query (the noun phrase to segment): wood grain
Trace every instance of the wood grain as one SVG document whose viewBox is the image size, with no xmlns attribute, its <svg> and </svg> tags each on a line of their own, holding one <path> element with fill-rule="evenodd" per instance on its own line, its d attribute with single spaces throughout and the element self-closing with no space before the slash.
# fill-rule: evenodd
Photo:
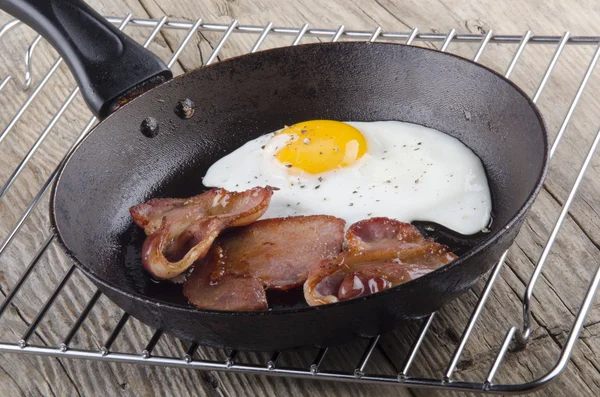
<svg viewBox="0 0 600 397">
<path fill-rule="evenodd" d="M 191 2 L 159 0 L 89 0 L 90 4 L 104 15 L 123 16 L 131 11 L 136 17 L 158 18 L 166 14 L 177 20 L 195 20 L 228 23 L 235 17 L 241 24 L 287 26 L 336 27 L 344 23 L 347 29 L 408 31 L 416 25 L 421 31 L 482 33 L 491 29 L 500 34 L 520 34 L 530 29 L 536 34 L 561 35 L 568 29 L 574 35 L 599 35 L 596 22 L 600 14 L 593 1 L 550 2 L 430 0 L 411 1 L 385 0 L 366 2 L 355 0 L 305 1 L 241 0 Z M 0 356 L 0 395 L 174 395 L 234 396 L 239 395 L 440 395 L 444 393 L 374 385 L 363 385 L 195 371 L 4 354 Z M 600 80 L 594 74 L 581 98 L 552 163 L 546 185 L 516 241 L 457 368 L 455 379 L 478 381 L 484 378 L 508 327 L 521 324 L 521 297 L 600 123 L 598 117 Z M 600 159 L 595 156 L 534 293 L 534 337 L 527 350 L 509 353 L 494 381 L 516 383 L 532 380 L 546 373 L 555 362 L 592 273 L 600 262 L 600 195 Z M 3 241 L 91 116 L 79 95 L 59 120 L 0 204 L 0 241 Z M 63 64 L 0 145 L 0 184 L 4 183 L 34 143 L 76 84 Z M 53 243 L 0 321 L 0 341 L 18 341 L 71 264 Z M 35 33 L 21 26 L 0 40 L 0 78 L 16 71 L 15 78 L 0 95 L 0 129 L 4 129 L 56 60 L 57 54 L 44 41 L 35 49 L 33 65 L 34 85 L 25 92 L 14 82 L 23 80 L 22 58 Z M 482 289 L 483 283 L 439 312 L 410 375 L 441 377 Z M 553 138 L 557 135 L 596 48 L 592 46 L 567 46 L 538 102 Z M 580 395 L 599 395 L 600 312 L 595 301 L 569 367 L 557 381 L 536 395 L 561 395 L 571 390 Z M 76 271 L 34 334 L 31 343 L 55 346 L 60 343 L 96 288 Z M 49 233 L 46 196 L 0 259 L 0 292 L 6 295 Z M 122 315 L 122 311 L 102 296 L 70 345 L 78 348 L 100 348 Z M 397 373 L 419 326 L 411 323 L 396 332 L 384 336 L 366 371 Z M 551 46 L 528 45 L 510 78 L 531 95 L 535 93 L 555 49 Z M 222 34 L 203 32 L 197 33 L 174 67 L 176 74 L 198 67 L 209 57 Z M 114 344 L 114 350 L 141 352 L 154 332 L 132 318 Z M 352 370 L 366 341 L 360 342 L 332 350 L 324 364 L 326 368 Z M 501 72 L 506 72 L 517 46 L 489 44 L 480 62 Z M 149 47 L 166 61 L 187 32 L 165 29 Z M 220 59 L 246 53 L 258 36 L 234 34 L 219 54 Z M 182 356 L 188 345 L 163 335 L 154 354 Z M 283 355 L 281 365 L 309 366 L 315 351 Z M 472 59 L 478 45 L 451 43 L 449 50 Z M 269 36 L 261 49 L 292 44 L 293 36 Z M 197 357 L 224 359 L 222 352 L 200 347 Z M 142 43 L 150 29 L 127 28 L 126 32 Z M 255 362 L 266 362 L 268 355 L 246 354 L 241 358 Z M 440 43 L 419 42 L 415 44 L 439 49 Z M 0 25 L 11 18 L 0 13 Z M 319 41 L 307 37 L 303 42 Z"/>
</svg>

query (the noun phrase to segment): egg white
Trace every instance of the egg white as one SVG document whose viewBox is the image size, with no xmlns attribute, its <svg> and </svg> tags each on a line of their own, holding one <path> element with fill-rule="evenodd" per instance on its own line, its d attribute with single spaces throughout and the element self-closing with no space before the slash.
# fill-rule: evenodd
<svg viewBox="0 0 600 397">
<path fill-rule="evenodd" d="M 279 188 L 274 194 L 269 207 L 263 218 L 323 214 L 335 216 L 346 220 L 347 226 L 362 219 L 381 216 L 408 222 L 419 220 L 435 222 L 464 235 L 477 233 L 488 226 L 492 207 L 491 196 L 484 168 L 479 158 L 466 146 L 455 138 L 436 130 L 415 124 L 395 121 L 345 122 L 361 131 L 367 141 L 368 151 L 356 164 L 315 175 L 309 174 L 293 167 L 289 168 L 277 160 L 275 154 L 290 139 L 289 135 L 267 134 L 249 142 L 212 165 L 203 179 L 203 185 L 237 191 L 268 185 Z"/>
</svg>

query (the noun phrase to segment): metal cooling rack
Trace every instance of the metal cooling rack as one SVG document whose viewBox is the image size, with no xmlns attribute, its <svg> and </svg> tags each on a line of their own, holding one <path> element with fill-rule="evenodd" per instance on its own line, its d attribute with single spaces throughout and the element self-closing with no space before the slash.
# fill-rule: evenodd
<svg viewBox="0 0 600 397">
<path fill-rule="evenodd" d="M 410 368 L 435 318 L 435 313 L 425 319 L 398 373 L 367 373 L 365 368 L 379 341 L 379 336 L 371 339 L 353 371 L 327 371 L 319 367 L 329 351 L 321 349 L 311 365 L 304 368 L 281 367 L 277 365 L 279 356 L 292 353 L 274 353 L 268 361 L 261 364 L 240 361 L 236 352 L 229 352 L 224 361 L 197 359 L 193 355 L 198 346 L 193 344 L 179 356 L 156 356 L 151 353 L 163 334 L 157 330 L 142 352 L 112 350 L 113 344 L 129 319 L 128 313 L 123 315 L 101 349 L 77 349 L 69 345 L 102 293 L 96 291 L 58 346 L 38 346 L 28 342 L 67 282 L 77 270 L 72 264 L 19 340 L 0 341 L 0 351 L 4 352 L 176 367 L 317 379 L 387 384 L 406 387 L 422 387 L 461 391 L 476 391 L 494 393 L 522 393 L 541 388 L 557 377 L 567 365 L 600 281 L 600 267 L 593 275 L 565 342 L 552 368 L 543 376 L 521 384 L 494 384 L 494 378 L 512 342 L 525 346 L 531 335 L 531 304 L 534 288 L 600 139 L 600 130 L 592 144 L 528 283 L 523 299 L 523 322 L 508 328 L 486 377 L 477 382 L 455 380 L 453 376 L 462 354 L 506 259 L 508 251 L 493 269 L 478 300 L 442 377 L 426 379 L 411 376 Z M 384 31 L 380 26 L 372 31 L 348 31 L 343 24 L 336 29 L 314 29 L 305 24 L 299 27 L 278 27 L 271 23 L 265 26 L 244 26 L 234 20 L 229 24 L 204 23 L 199 19 L 194 22 L 172 21 L 165 16 L 159 20 L 133 18 L 130 14 L 122 18 L 107 18 L 121 29 L 128 27 L 144 28 L 150 33 L 143 45 L 147 47 L 161 31 L 168 29 L 183 30 L 188 32 L 174 52 L 168 64 L 172 68 L 196 32 L 219 32 L 223 35 L 205 64 L 213 64 L 226 41 L 239 34 L 250 34 L 258 37 L 249 52 L 257 52 L 268 35 L 290 36 L 289 45 L 297 45 L 306 37 L 314 37 L 327 41 L 347 40 L 390 41 L 411 44 L 416 41 L 442 42 L 441 51 L 446 51 L 452 42 L 470 43 L 478 48 L 473 60 L 478 61 L 490 43 L 508 43 L 517 48 L 504 75 L 510 77 L 527 44 L 538 44 L 555 47 L 555 51 L 533 98 L 534 103 L 538 100 L 566 45 L 575 44 L 595 46 L 595 50 L 551 148 L 551 155 L 554 155 L 600 57 L 600 36 L 586 37 L 572 37 L 568 32 L 561 36 L 538 36 L 529 31 L 522 35 L 494 35 L 491 30 L 485 34 L 457 34 L 454 29 L 445 34 L 435 33 L 420 33 L 416 27 L 408 32 Z M 63 62 L 59 57 L 34 87 L 31 67 L 34 50 L 42 38 L 37 36 L 29 45 L 22 65 L 12 65 L 15 72 L 22 67 L 25 71 L 24 83 L 17 81 L 15 73 L 3 77 L 0 83 L 0 96 L 8 94 L 9 81 L 15 83 L 13 88 L 28 90 L 29 96 L 0 134 L 0 146 L 16 124 L 24 118 L 27 110 Z M 80 90 L 75 87 L 9 178 L 0 182 L 0 200 L 4 199 L 7 192 L 75 98 Z M 14 225 L 7 225 L 10 231 L 0 246 L 0 257 L 20 233 L 22 227 L 49 188 L 63 163 L 64 158 L 50 175 Z M 51 234 L 37 251 L 31 261 L 0 305 L 0 317 L 4 314 L 19 290 L 26 281 L 55 238 Z M 19 34 L 20 22 L 14 19 L 0 29 L 0 52 L 3 38 L 7 34 Z M 67 156 L 98 121 L 92 116 L 69 150 Z M 0 147 L 0 154 L 11 149 L 6 147 Z"/>
</svg>

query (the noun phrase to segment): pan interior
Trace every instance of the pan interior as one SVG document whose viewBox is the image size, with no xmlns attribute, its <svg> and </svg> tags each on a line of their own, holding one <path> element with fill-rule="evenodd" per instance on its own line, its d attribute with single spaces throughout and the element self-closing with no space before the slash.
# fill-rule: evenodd
<svg viewBox="0 0 600 397">
<path fill-rule="evenodd" d="M 190 73 L 161 86 L 133 101 L 101 123 L 80 145 L 63 170 L 53 192 L 54 222 L 62 242 L 84 270 L 93 277 L 122 291 L 177 304 L 186 304 L 175 286 L 156 285 L 141 268 L 138 249 L 142 237 L 131 222 L 128 208 L 153 197 L 188 197 L 203 191 L 202 176 L 215 161 L 258 136 L 304 120 L 323 119 L 362 121 L 400 120 L 434 128 L 460 139 L 480 157 L 486 169 L 494 204 L 494 221 L 489 234 L 470 241 L 455 241 L 466 249 L 482 240 L 496 238 L 526 204 L 540 183 L 547 162 L 547 140 L 540 116 L 523 93 L 494 72 L 457 57 L 425 49 L 389 44 L 355 43 L 305 45 L 267 51 L 222 62 Z M 197 106 L 191 119 L 181 119 L 174 111 L 176 103 L 183 98 L 190 98 Z M 159 123 L 159 134 L 151 139 L 140 133 L 140 124 L 148 117 L 154 117 Z M 456 238 L 440 229 L 437 237 Z M 283 296 L 282 308 L 294 307 L 294 301 L 286 303 Z"/>
</svg>

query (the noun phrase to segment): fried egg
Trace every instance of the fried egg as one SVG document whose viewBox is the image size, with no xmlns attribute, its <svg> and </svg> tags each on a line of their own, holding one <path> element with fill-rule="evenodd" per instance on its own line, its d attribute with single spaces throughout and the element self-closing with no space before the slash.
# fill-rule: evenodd
<svg viewBox="0 0 600 397">
<path fill-rule="evenodd" d="M 348 225 L 363 219 L 373 217 L 390 217 L 404 222 L 423 221 L 435 222 L 464 235 L 474 234 L 486 228 L 490 224 L 492 203 L 485 171 L 482 162 L 470 149 L 457 139 L 434 129 L 410 123 L 394 121 L 356 122 L 343 122 L 328 120 L 314 120 L 296 124 L 252 140 L 221 159 L 211 166 L 202 181 L 206 187 L 222 187 L 229 190 L 244 190 L 252 187 L 269 185 L 278 188 L 263 218 L 324 214 L 343 218 Z"/>
</svg>

